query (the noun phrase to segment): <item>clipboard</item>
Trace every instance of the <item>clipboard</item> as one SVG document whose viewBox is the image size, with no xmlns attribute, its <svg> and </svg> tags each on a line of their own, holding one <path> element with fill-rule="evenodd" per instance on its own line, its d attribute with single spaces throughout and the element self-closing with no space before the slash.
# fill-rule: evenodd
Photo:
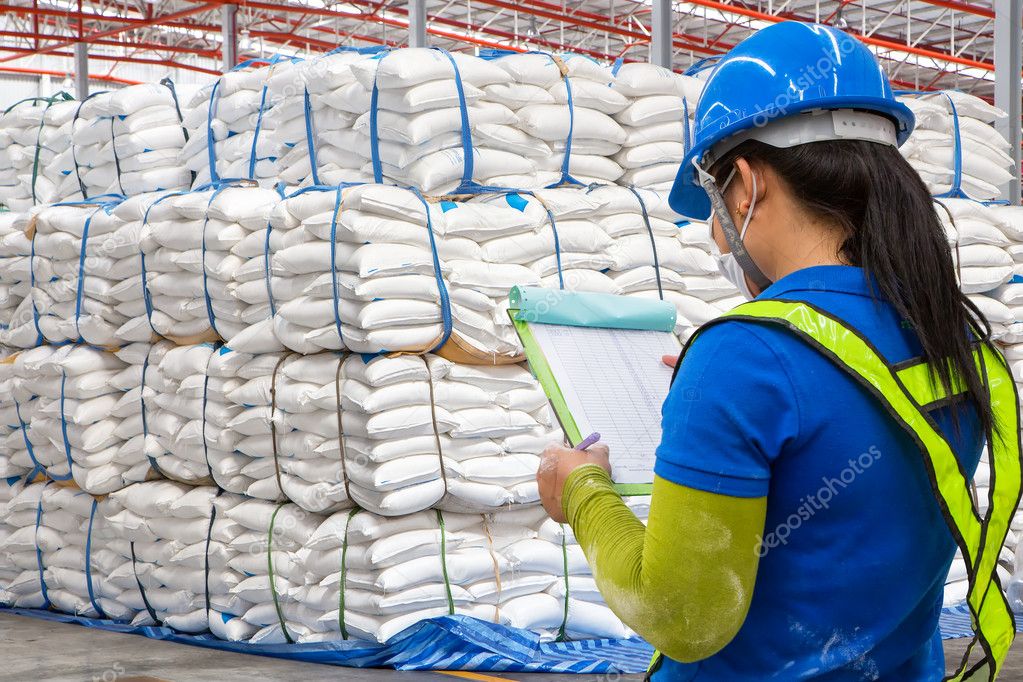
<svg viewBox="0 0 1023 682">
<path fill-rule="evenodd" d="M 661 435 L 660 422 L 661 406 L 668 392 L 672 370 L 661 362 L 661 355 L 680 353 L 681 345 L 674 333 L 676 306 L 662 300 L 517 286 L 511 290 L 509 316 L 522 343 L 531 370 L 540 383 L 571 446 L 577 445 L 594 430 L 611 449 L 612 476 L 617 492 L 626 496 L 651 494 L 655 451 Z"/>
</svg>

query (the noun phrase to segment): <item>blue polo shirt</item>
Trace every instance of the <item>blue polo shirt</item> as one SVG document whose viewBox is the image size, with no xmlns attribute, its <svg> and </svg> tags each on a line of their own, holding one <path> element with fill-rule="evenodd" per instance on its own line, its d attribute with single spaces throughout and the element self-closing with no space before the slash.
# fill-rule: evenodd
<svg viewBox="0 0 1023 682">
<path fill-rule="evenodd" d="M 711 327 L 691 346 L 663 407 L 663 439 L 658 449 L 655 473 L 664 479 L 693 488 L 738 497 L 768 497 L 760 564 L 748 616 L 736 637 L 718 654 L 692 665 L 666 660 L 654 678 L 655 682 L 682 680 L 817 680 L 829 682 L 871 680 L 907 682 L 942 679 L 944 660 L 937 626 L 944 581 L 956 548 L 932 493 L 919 449 L 866 390 L 812 347 L 785 330 L 737 320 Z M 873 299 L 862 269 L 844 266 L 819 266 L 794 272 L 769 287 L 760 297 L 807 301 L 839 318 L 868 338 L 890 364 L 920 356 L 918 337 L 887 302 Z M 977 467 L 983 443 L 975 411 L 961 404 L 932 412 L 971 476 Z M 951 424 L 951 409 L 962 411 L 958 437 Z"/>
</svg>

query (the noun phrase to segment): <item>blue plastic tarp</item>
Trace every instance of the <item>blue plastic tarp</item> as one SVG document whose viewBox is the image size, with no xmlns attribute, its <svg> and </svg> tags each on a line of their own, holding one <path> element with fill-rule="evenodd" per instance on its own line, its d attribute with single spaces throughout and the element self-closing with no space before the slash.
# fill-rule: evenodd
<svg viewBox="0 0 1023 682">
<path fill-rule="evenodd" d="M 151 638 L 228 651 L 349 667 L 381 667 L 402 670 L 449 670 L 584 673 L 637 673 L 645 671 L 653 649 L 641 639 L 596 639 L 567 642 L 541 642 L 533 632 L 490 623 L 466 616 L 447 616 L 418 623 L 383 644 L 358 640 L 302 644 L 256 644 L 218 640 L 210 634 L 188 635 L 163 627 L 135 627 L 125 623 L 75 616 L 51 611 L 31 609 L 1 609 L 6 612 L 58 622 L 73 623 L 113 632 L 136 634 Z M 944 639 L 972 636 L 967 606 L 963 604 L 941 610 L 940 629 Z"/>
<path fill-rule="evenodd" d="M 240 653 L 262 655 L 294 660 L 352 667 L 383 667 L 401 670 L 460 670 L 580 673 L 635 673 L 644 671 L 652 654 L 652 648 L 640 639 L 611 640 L 607 639 L 541 643 L 537 635 L 529 631 L 507 627 L 464 616 L 447 616 L 419 623 L 400 633 L 384 644 L 357 640 L 302 644 L 255 644 L 220 640 L 209 634 L 193 635 L 179 633 L 164 627 L 137 627 L 108 620 L 94 619 L 36 609 L 3 609 L 7 612 L 66 623 L 73 623 L 114 632 L 137 634 L 152 638 Z"/>
</svg>

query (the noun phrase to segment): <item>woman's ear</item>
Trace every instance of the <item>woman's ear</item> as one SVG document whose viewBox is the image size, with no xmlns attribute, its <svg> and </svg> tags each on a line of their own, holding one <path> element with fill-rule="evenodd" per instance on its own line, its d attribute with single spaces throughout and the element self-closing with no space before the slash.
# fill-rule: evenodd
<svg viewBox="0 0 1023 682">
<path fill-rule="evenodd" d="M 767 179 L 765 174 L 751 165 L 747 159 L 740 157 L 735 160 L 735 166 L 737 170 L 737 176 L 733 184 L 738 191 L 735 207 L 728 207 L 744 218 L 754 204 L 754 188 L 756 192 L 755 200 L 757 204 L 762 203 L 767 193 Z"/>
</svg>

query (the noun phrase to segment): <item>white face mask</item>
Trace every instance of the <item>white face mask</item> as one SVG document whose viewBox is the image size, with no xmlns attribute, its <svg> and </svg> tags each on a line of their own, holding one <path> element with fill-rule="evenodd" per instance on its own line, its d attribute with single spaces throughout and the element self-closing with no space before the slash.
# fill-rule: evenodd
<svg viewBox="0 0 1023 682">
<path fill-rule="evenodd" d="M 752 300 L 756 298 L 749 288 L 746 277 L 734 254 L 730 252 L 717 255 L 717 262 L 720 273 L 735 286 L 746 300 Z M 746 216 L 739 235 L 743 241 L 751 221 L 757 198 L 757 180 L 754 172 L 752 176 L 753 194 L 750 209 Z M 736 172 L 734 168 L 721 188 L 721 195 L 725 193 Z M 714 215 L 713 211 L 708 221 L 713 225 Z"/>
</svg>

